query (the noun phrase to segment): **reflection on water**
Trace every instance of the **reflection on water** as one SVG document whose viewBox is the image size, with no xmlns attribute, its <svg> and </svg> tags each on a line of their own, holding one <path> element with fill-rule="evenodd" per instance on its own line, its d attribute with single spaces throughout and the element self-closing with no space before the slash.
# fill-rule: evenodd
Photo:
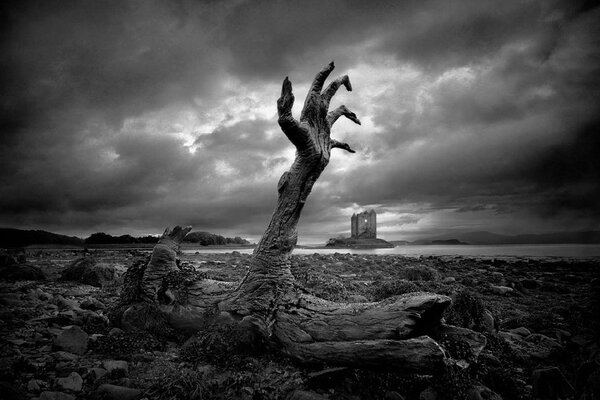
<svg viewBox="0 0 600 400">
<path fill-rule="evenodd" d="M 346 249 L 314 248 L 296 248 L 293 254 L 311 254 L 315 253 L 326 254 L 342 253 L 390 255 L 395 254 L 413 257 L 426 256 L 440 256 L 444 255 L 455 256 L 514 257 L 554 257 L 587 258 L 600 257 L 600 245 L 586 245 L 572 244 L 556 245 L 551 245 L 428 245 L 422 246 L 414 245 L 398 246 L 394 248 L 376 249 Z M 253 248 L 200 248 L 194 249 L 186 249 L 182 250 L 185 254 L 204 253 L 229 253 L 233 251 L 248 254 L 253 253 Z"/>
</svg>

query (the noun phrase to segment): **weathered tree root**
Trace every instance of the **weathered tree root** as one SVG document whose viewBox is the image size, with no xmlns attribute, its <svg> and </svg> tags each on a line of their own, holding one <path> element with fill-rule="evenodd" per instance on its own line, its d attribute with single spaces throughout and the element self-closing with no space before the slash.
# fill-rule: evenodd
<svg viewBox="0 0 600 400">
<path fill-rule="evenodd" d="M 121 307 L 124 311 L 118 319 L 125 328 L 159 329 L 166 323 L 177 331 L 199 331 L 211 323 L 229 322 L 237 323 L 261 339 L 278 345 L 282 352 L 301 362 L 360 367 L 381 367 L 419 373 L 435 373 L 447 360 L 447 354 L 432 337 L 436 335 L 461 342 L 469 356 L 476 355 L 486 342 L 483 336 L 470 331 L 443 326 L 441 322 L 442 314 L 451 301 L 448 297 L 430 293 L 414 293 L 376 303 L 343 304 L 330 302 L 307 295 L 297 288 L 291 269 L 290 257 L 297 241 L 297 225 L 301 212 L 314 184 L 328 164 L 332 149 L 337 148 L 354 153 L 351 147 L 330 137 L 331 128 L 341 115 L 360 125 L 358 117 L 343 105 L 329 112 L 330 101 L 340 87 L 352 90 L 348 76 L 338 77 L 323 90 L 324 82 L 335 67 L 332 61 L 316 75 L 308 92 L 299 121 L 291 115 L 294 98 L 291 81 L 285 77 L 277 104 L 279 126 L 296 149 L 296 157 L 289 170 L 282 175 L 277 186 L 278 200 L 270 222 L 254 252 L 248 273 L 238 286 L 202 278 L 186 289 L 186 297 L 178 296 L 174 287 L 169 287 L 167 277 L 177 273 L 176 252 L 180 242 L 191 228 L 176 227 L 172 230 L 167 229 L 156 246 L 141 279 L 138 294 L 132 307 Z M 187 299 L 181 305 L 177 298 Z M 149 306 L 158 312 L 148 312 Z"/>
<path fill-rule="evenodd" d="M 174 289 L 165 287 L 163 279 L 171 272 L 178 269 L 176 262 L 176 248 L 179 242 L 168 239 L 156 246 L 141 278 L 139 296 L 129 307 L 125 307 L 119 321 L 124 329 L 140 329 L 158 332 L 167 326 L 178 332 L 192 333 L 206 328 L 209 323 L 215 323 L 214 315 L 220 315 L 219 321 L 236 322 L 255 330 L 266 339 L 275 343 L 281 352 L 302 363 L 309 364 L 321 364 L 367 368 L 392 368 L 397 371 L 427 374 L 436 373 L 448 362 L 447 353 L 431 336 L 443 335 L 448 339 L 461 341 L 471 349 L 471 354 L 476 356 L 485 344 L 485 337 L 467 329 L 448 326 L 441 323 L 442 314 L 451 302 L 450 297 L 429 293 L 411 293 L 372 303 L 336 303 L 298 292 L 281 293 L 275 303 L 268 325 L 259 316 L 247 314 L 246 305 L 240 305 L 238 313 L 235 307 L 235 299 L 239 297 L 239 284 L 205 279 L 193 283 L 186 291 L 187 304 L 180 304 L 169 296 L 161 296 L 162 291 Z M 135 276 L 140 277 L 138 269 Z"/>
</svg>

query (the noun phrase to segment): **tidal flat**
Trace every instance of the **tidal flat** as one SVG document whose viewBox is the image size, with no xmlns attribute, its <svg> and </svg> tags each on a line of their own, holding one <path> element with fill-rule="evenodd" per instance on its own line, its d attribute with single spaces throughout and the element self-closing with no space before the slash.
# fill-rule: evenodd
<svg viewBox="0 0 600 400">
<path fill-rule="evenodd" d="M 300 287 L 314 295 L 337 302 L 370 302 L 421 290 L 450 296 L 454 301 L 444 314 L 445 322 L 484 333 L 488 342 L 478 357 L 466 361 L 463 365 L 439 376 L 401 375 L 383 366 L 377 370 L 335 368 L 325 365 L 298 365 L 276 352 L 259 353 L 228 347 L 226 339 L 199 337 L 159 337 L 143 332 L 126 332 L 110 324 L 110 309 L 118 301 L 126 268 L 148 258 L 150 250 L 112 249 L 75 250 L 31 249 L 3 252 L 0 273 L 0 378 L 4 398 L 75 399 L 343 399 L 433 399 L 488 398 L 518 399 L 541 398 L 590 398 L 600 381 L 600 259 L 505 257 L 501 258 L 450 256 L 406 257 L 400 255 L 334 254 L 305 254 L 292 256 L 292 271 Z M 234 251 L 220 254 L 180 254 L 180 267 L 203 272 L 208 279 L 237 282 L 245 276 L 250 255 Z M 92 269 L 86 276 L 72 274 L 74 265 L 83 261 Z M 458 358 L 459 349 L 447 345 L 448 357 Z"/>
</svg>

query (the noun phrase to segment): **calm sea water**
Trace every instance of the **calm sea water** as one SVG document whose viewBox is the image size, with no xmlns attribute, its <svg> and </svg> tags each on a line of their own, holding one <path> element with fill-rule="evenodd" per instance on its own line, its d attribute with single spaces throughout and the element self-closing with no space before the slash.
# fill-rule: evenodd
<svg viewBox="0 0 600 400">
<path fill-rule="evenodd" d="M 414 257 L 425 256 L 463 256 L 486 257 L 557 257 L 580 258 L 600 258 L 600 245 L 558 244 L 554 245 L 430 245 L 422 246 L 414 245 L 398 246 L 394 248 L 378 249 L 344 249 L 314 248 L 296 248 L 293 254 L 311 254 L 315 253 L 326 254 L 342 253 L 359 254 L 369 254 L 388 255 L 395 254 Z M 252 248 L 200 248 L 194 249 L 184 249 L 183 252 L 187 254 L 202 253 L 228 253 L 234 251 L 248 254 L 253 252 Z"/>
</svg>

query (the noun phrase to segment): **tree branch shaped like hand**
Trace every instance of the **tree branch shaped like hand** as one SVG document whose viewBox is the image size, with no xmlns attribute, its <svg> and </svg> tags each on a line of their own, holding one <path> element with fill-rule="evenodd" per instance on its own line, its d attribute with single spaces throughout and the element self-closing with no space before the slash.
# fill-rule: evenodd
<svg viewBox="0 0 600 400">
<path fill-rule="evenodd" d="M 281 95 L 277 102 L 278 108 L 278 122 L 282 130 L 299 151 L 303 153 L 325 155 L 325 159 L 328 160 L 331 148 L 340 148 L 352 153 L 356 152 L 346 143 L 342 143 L 330 138 L 330 131 L 332 126 L 341 115 L 360 125 L 360 121 L 355 114 L 343 105 L 328 113 L 331 99 L 342 85 L 350 92 L 352 88 L 348 75 L 344 75 L 334 80 L 323 90 L 324 83 L 334 68 L 335 63 L 331 62 L 320 71 L 315 77 L 306 98 L 299 122 L 292 116 L 292 107 L 294 103 L 294 96 L 292 92 L 292 85 L 287 76 L 284 80 Z"/>
</svg>

